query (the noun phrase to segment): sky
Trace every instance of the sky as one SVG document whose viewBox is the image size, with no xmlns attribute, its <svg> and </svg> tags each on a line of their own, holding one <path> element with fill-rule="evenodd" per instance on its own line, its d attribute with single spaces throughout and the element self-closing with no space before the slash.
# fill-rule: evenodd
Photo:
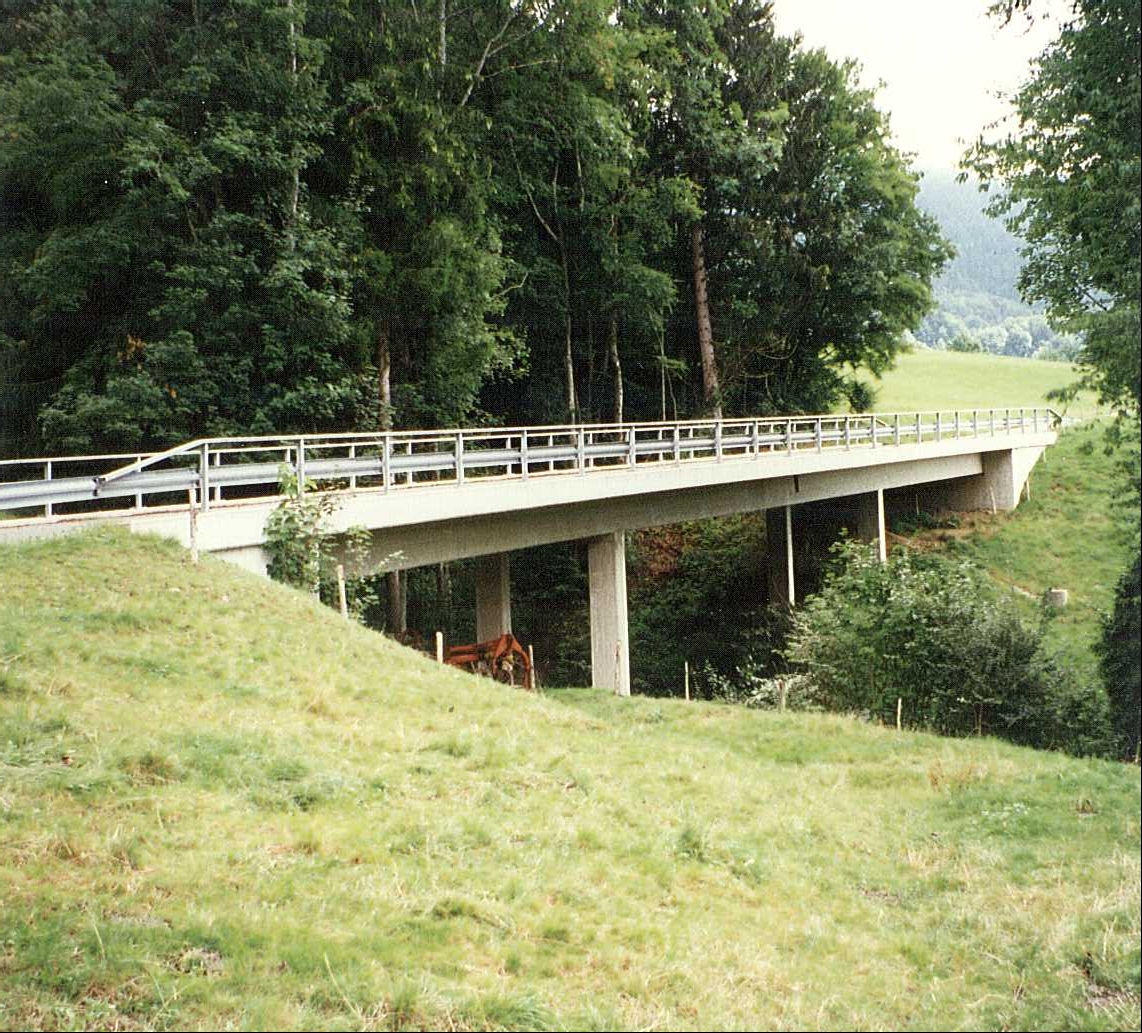
<svg viewBox="0 0 1142 1033">
<path fill-rule="evenodd" d="M 855 58 L 863 65 L 862 84 L 871 87 L 883 80 L 877 105 L 890 113 L 894 139 L 902 150 L 916 154 L 915 166 L 922 170 L 954 170 L 967 146 L 975 141 L 987 124 L 1005 115 L 1010 108 L 995 97 L 996 91 L 1014 92 L 1029 73 L 1032 59 L 1041 53 L 1058 29 L 1057 17 L 1069 7 L 1061 0 L 1041 0 L 1033 9 L 1049 17 L 1038 21 L 1028 30 L 1021 21 L 1002 28 L 1001 20 L 987 16 L 988 0 L 774 0 L 774 14 L 778 29 L 785 36 L 799 30 L 807 47 L 823 47 L 833 59 Z"/>
</svg>

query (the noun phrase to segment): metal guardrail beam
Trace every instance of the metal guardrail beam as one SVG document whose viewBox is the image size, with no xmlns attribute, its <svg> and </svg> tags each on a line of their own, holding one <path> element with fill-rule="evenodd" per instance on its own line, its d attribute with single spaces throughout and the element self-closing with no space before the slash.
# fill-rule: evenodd
<svg viewBox="0 0 1142 1033">
<path fill-rule="evenodd" d="M 1028 408 L 640 423 L 200 439 L 154 454 L 72 456 L 0 461 L 0 511 L 38 509 L 43 517 L 55 516 L 57 506 L 81 503 L 115 512 L 177 502 L 205 509 L 223 500 L 227 491 L 246 499 L 276 497 L 283 468 L 304 483 L 330 490 L 376 488 L 386 492 L 450 482 L 458 486 L 488 478 L 565 473 L 587 474 L 645 464 L 768 458 L 805 451 L 891 447 L 960 438 L 975 439 L 1050 430 L 1063 421 L 1053 409 Z"/>
</svg>

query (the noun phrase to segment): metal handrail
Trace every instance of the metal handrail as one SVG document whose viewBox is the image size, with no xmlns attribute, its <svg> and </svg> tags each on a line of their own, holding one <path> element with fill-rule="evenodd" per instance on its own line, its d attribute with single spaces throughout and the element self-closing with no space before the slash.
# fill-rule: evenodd
<svg viewBox="0 0 1142 1033">
<path fill-rule="evenodd" d="M 276 497 L 283 464 L 298 478 L 302 491 L 310 481 L 350 490 L 372 487 L 386 492 L 429 483 L 463 485 L 493 476 L 525 479 L 530 476 L 616 471 L 649 463 L 718 462 L 838 449 L 881 448 L 963 438 L 985 438 L 1057 427 L 1063 419 L 1053 408 L 1027 407 L 1005 409 L 747 418 L 490 428 L 199 438 L 161 452 L 0 460 L 0 510 L 39 508 L 50 517 L 59 505 L 134 497 L 134 509 L 143 508 L 148 500 L 166 503 L 181 497 L 183 503 L 205 509 L 238 488 L 245 498 Z M 133 461 L 90 475 L 58 476 L 56 471 L 129 458 Z M 38 468 L 42 477 L 19 477 L 20 473 Z M 272 491 L 250 491 L 271 485 Z"/>
</svg>

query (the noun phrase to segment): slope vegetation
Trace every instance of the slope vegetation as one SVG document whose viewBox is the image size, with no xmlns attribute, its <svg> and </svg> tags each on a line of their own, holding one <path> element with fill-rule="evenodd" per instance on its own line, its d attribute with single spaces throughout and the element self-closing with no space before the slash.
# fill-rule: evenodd
<svg viewBox="0 0 1142 1033">
<path fill-rule="evenodd" d="M 7 1028 L 446 1028 L 450 1029 L 627 1028 L 1137 1028 L 1139 1020 L 1139 776 L 1131 767 L 1033 753 L 992 741 L 945 741 L 822 715 L 788 715 L 658 700 L 620 700 L 579 689 L 538 697 L 440 668 L 288 590 L 155 541 L 106 532 L 0 551 L 0 1024 Z"/>
</svg>

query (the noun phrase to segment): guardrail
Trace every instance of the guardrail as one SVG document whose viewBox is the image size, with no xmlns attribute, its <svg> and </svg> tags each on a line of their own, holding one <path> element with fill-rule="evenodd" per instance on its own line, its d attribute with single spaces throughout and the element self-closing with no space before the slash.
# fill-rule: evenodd
<svg viewBox="0 0 1142 1033">
<path fill-rule="evenodd" d="M 0 511 L 38 510 L 45 517 L 62 514 L 61 506 L 73 511 L 142 509 L 149 505 L 185 504 L 205 510 L 224 500 L 277 497 L 283 468 L 306 487 L 328 490 L 378 489 L 387 492 L 428 484 L 453 483 L 458 486 L 490 477 L 526 478 L 554 473 L 587 473 L 652 463 L 675 463 L 766 457 L 832 449 L 881 448 L 959 438 L 979 438 L 1050 430 L 1061 423 L 1059 414 L 1048 408 L 999 409 L 587 425 L 199 439 L 156 454 L 74 456 L 0 461 Z"/>
</svg>

